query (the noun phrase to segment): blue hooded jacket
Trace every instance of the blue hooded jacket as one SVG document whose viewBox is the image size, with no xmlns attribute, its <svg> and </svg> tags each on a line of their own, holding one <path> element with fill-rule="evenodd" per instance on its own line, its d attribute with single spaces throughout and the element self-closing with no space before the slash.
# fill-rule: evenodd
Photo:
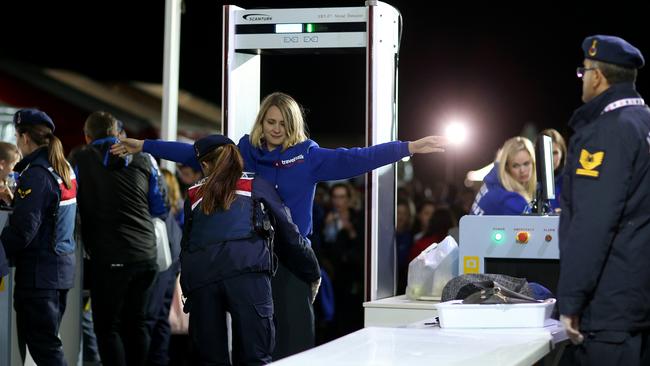
<svg viewBox="0 0 650 366">
<path fill-rule="evenodd" d="M 516 192 L 506 190 L 498 178 L 498 165 L 496 162 L 493 168 L 484 179 L 484 183 L 477 195 L 471 210 L 471 214 L 476 215 L 521 215 L 529 209 L 529 204 L 523 196 Z"/>
</svg>

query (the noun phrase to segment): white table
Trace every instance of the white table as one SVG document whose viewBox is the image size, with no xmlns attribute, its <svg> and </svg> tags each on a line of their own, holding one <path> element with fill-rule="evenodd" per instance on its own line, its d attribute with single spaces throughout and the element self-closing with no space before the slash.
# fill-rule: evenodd
<svg viewBox="0 0 650 366">
<path fill-rule="evenodd" d="M 503 366 L 514 365 L 529 366 L 544 357 L 553 347 L 553 330 L 545 328 L 509 329 L 471 329 L 455 330 L 416 326 L 408 328 L 368 327 L 323 345 L 273 363 L 278 366 L 311 366 L 328 365 L 346 366 L 431 365 L 441 366 L 448 365 L 463 365 Z"/>
<path fill-rule="evenodd" d="M 391 297 L 363 303 L 364 309 L 364 326 L 380 326 L 397 327 L 412 323 L 437 316 L 437 311 L 434 306 L 440 301 L 430 301 L 410 300 L 404 295 Z"/>
</svg>

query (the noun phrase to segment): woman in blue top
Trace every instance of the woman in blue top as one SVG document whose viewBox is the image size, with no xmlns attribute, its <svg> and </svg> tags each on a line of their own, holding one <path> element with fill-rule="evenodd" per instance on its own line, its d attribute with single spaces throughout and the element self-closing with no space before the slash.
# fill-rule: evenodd
<svg viewBox="0 0 650 366">
<path fill-rule="evenodd" d="M 416 153 L 442 152 L 447 140 L 439 136 L 428 136 L 413 142 L 394 141 L 363 148 L 322 149 L 315 141 L 308 139 L 302 109 L 298 103 L 289 95 L 277 92 L 269 95 L 263 100 L 250 135 L 244 135 L 237 143 L 245 162 L 245 170 L 254 172 L 273 184 L 280 196 L 291 211 L 292 217 L 304 237 L 312 233 L 312 209 L 316 183 L 323 181 L 345 179 L 359 175 Z M 273 280 L 273 292 L 277 324 L 275 360 L 307 349 L 314 346 L 314 329 L 313 312 L 309 298 L 311 291 L 307 285 L 281 266 Z M 145 151 L 154 156 L 199 168 L 191 145 L 177 142 L 126 139 L 112 149 L 114 154 L 121 154 Z"/>
<path fill-rule="evenodd" d="M 560 202 L 559 200 L 562 188 L 562 183 L 564 176 L 564 169 L 567 153 L 567 146 L 565 141 L 561 134 L 556 129 L 546 129 L 540 133 L 551 137 L 553 145 L 553 161 L 554 169 L 555 191 L 555 199 L 549 201 L 552 210 L 556 212 L 560 212 Z"/>
<path fill-rule="evenodd" d="M 532 142 L 524 137 L 513 137 L 505 142 L 504 146 L 499 151 L 493 168 L 484 179 L 484 183 L 477 195 L 471 210 L 471 214 L 478 215 L 519 215 L 529 210 L 536 186 L 534 151 Z"/>
</svg>

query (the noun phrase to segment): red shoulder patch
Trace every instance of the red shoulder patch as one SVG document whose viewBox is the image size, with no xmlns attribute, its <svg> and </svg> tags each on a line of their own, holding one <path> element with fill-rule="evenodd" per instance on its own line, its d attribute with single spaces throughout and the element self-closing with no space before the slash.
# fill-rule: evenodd
<svg viewBox="0 0 650 366">
<path fill-rule="evenodd" d="M 71 188 L 69 189 L 66 187 L 64 183 L 60 183 L 59 185 L 61 192 L 61 202 L 67 201 L 76 198 L 77 192 L 77 183 L 76 178 L 72 178 L 71 181 Z"/>
<path fill-rule="evenodd" d="M 252 192 L 252 185 L 253 179 L 245 178 L 240 178 L 237 182 L 236 186 L 236 190 L 241 191 L 248 192 Z"/>
<path fill-rule="evenodd" d="M 198 199 L 198 193 L 199 189 L 203 184 L 204 183 L 199 183 L 188 188 L 188 197 L 193 208 Z"/>
</svg>

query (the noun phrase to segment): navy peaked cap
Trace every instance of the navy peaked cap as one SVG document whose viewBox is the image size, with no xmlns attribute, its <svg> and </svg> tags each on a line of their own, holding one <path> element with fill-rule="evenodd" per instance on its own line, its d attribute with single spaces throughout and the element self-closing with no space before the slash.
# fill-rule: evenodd
<svg viewBox="0 0 650 366">
<path fill-rule="evenodd" d="M 641 69 L 644 65 L 644 58 L 641 51 L 623 39 L 618 37 L 605 35 L 593 35 L 584 39 L 582 46 L 585 58 L 617 65 L 632 69 Z"/>
<path fill-rule="evenodd" d="M 224 145 L 230 144 L 235 145 L 233 141 L 224 135 L 214 134 L 215 135 L 210 135 L 200 139 L 195 142 L 194 145 L 195 154 L 197 159 L 200 159 L 217 148 Z"/>
<path fill-rule="evenodd" d="M 21 109 L 14 114 L 13 121 L 16 127 L 22 125 L 36 125 L 40 124 L 45 125 L 51 129 L 54 133 L 55 126 L 51 118 L 44 112 L 37 109 Z"/>
</svg>

